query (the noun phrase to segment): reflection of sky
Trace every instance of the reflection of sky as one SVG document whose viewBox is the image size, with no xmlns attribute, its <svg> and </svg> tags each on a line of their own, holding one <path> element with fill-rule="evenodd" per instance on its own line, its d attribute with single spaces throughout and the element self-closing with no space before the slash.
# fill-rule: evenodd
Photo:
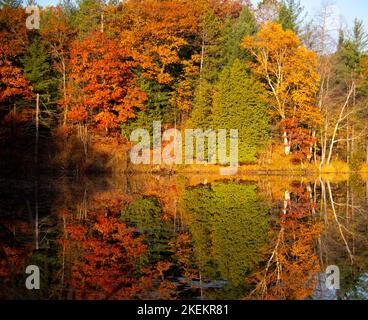
<svg viewBox="0 0 368 320">
<path fill-rule="evenodd" d="M 336 290 L 331 290 L 327 289 L 326 284 L 326 274 L 324 273 L 319 273 L 317 276 L 317 284 L 315 290 L 315 292 L 312 298 L 312 300 L 337 300 L 337 294 Z"/>
<path fill-rule="evenodd" d="M 368 300 L 368 274 L 366 273 L 367 274 L 363 274 L 359 279 L 357 283 L 352 290 L 345 295 L 346 300 L 347 299 L 362 300 Z"/>
</svg>

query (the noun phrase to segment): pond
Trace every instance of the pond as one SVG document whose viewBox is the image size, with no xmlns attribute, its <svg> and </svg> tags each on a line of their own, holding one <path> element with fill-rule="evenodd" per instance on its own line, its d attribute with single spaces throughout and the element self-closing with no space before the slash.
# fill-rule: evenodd
<svg viewBox="0 0 368 320">
<path fill-rule="evenodd" d="M 285 175 L 275 176 L 239 176 L 228 179 L 215 175 L 164 175 L 133 174 L 129 175 L 75 178 L 69 177 L 40 177 L 36 180 L 0 179 L 0 299 L 161 299 L 228 300 L 251 299 L 281 299 L 294 300 L 317 299 L 368 299 L 368 182 L 359 176 L 340 175 L 313 177 Z M 38 266 L 40 274 L 40 290 L 28 290 L 25 284 L 27 278 L 26 269 L 29 265 Z M 331 274 L 325 271 L 335 267 L 333 287 L 326 285 Z"/>
</svg>

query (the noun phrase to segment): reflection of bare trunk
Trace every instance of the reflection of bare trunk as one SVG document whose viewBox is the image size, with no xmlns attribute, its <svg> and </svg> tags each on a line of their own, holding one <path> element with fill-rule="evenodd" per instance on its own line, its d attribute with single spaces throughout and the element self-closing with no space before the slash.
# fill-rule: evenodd
<svg viewBox="0 0 368 320">
<path fill-rule="evenodd" d="M 61 284 L 62 288 L 64 287 L 65 271 L 65 252 L 66 254 L 65 245 L 65 241 L 63 241 L 62 261 L 62 275 Z M 64 240 L 68 239 L 67 238 L 66 223 L 65 213 L 63 213 L 63 224 Z"/>
<path fill-rule="evenodd" d="M 87 205 L 87 190 L 85 187 L 83 199 L 81 204 L 79 205 L 78 206 L 78 217 L 80 220 L 84 220 L 87 219 L 87 212 L 88 214 Z M 105 212 L 105 217 L 107 214 L 107 212 Z"/>
<path fill-rule="evenodd" d="M 290 193 L 289 191 L 285 191 L 284 204 L 283 214 L 286 215 L 287 213 L 287 209 L 289 205 L 289 203 L 291 199 Z"/>
<path fill-rule="evenodd" d="M 326 227 L 329 223 L 328 222 L 327 208 L 327 204 L 326 191 L 325 182 L 320 177 L 321 189 L 321 213 L 323 212 L 324 220 Z"/>
<path fill-rule="evenodd" d="M 89 138 L 88 133 L 88 129 L 86 125 L 82 125 L 80 123 L 77 128 L 77 130 L 78 136 L 81 141 L 83 145 L 85 156 L 87 156 L 88 150 L 88 141 Z"/>
<path fill-rule="evenodd" d="M 39 220 L 38 213 L 38 183 L 36 180 L 35 185 L 35 247 L 37 251 L 39 248 L 39 225 L 38 218 Z"/>
<path fill-rule="evenodd" d="M 340 235 L 344 243 L 352 265 L 354 261 L 354 259 L 350 249 L 347 241 L 345 236 L 343 232 L 343 228 L 347 229 L 339 222 L 335 206 L 335 203 L 333 199 L 333 196 L 331 187 L 330 182 L 327 182 L 327 186 L 329 194 L 332 210 L 333 215 L 339 230 Z"/>
<path fill-rule="evenodd" d="M 267 278 L 269 270 L 274 259 L 276 263 L 277 281 L 276 285 L 279 284 L 281 278 L 282 270 L 282 266 L 279 260 L 278 253 L 279 249 L 282 244 L 284 240 L 284 233 L 285 229 L 281 228 L 277 238 L 276 244 L 272 253 L 268 261 L 265 269 L 263 274 L 263 278 L 260 282 L 256 289 L 251 293 L 252 294 L 257 291 L 257 289 L 260 289 L 261 293 L 261 294 L 264 298 L 267 294 Z"/>
</svg>

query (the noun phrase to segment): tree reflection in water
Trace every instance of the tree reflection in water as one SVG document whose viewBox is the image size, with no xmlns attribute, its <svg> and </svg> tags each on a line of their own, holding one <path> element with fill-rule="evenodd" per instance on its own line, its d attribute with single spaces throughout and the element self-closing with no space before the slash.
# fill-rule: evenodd
<svg viewBox="0 0 368 320">
<path fill-rule="evenodd" d="M 367 233 L 368 183 L 356 176 L 346 177 L 291 178 L 283 177 L 239 177 L 228 182 L 217 176 L 172 176 L 134 175 L 120 179 L 94 179 L 77 182 L 66 179 L 53 182 L 49 180 L 34 182 L 5 181 L 2 185 L 0 208 L 0 297 L 4 299 L 249 299 L 329 299 L 338 297 L 344 299 L 365 299 L 367 295 L 366 276 L 368 272 Z M 341 273 L 341 290 L 331 295 L 321 286 L 324 271 L 328 265 L 338 265 Z M 27 291 L 24 286 L 26 265 L 37 264 L 41 270 L 41 291 Z"/>
</svg>

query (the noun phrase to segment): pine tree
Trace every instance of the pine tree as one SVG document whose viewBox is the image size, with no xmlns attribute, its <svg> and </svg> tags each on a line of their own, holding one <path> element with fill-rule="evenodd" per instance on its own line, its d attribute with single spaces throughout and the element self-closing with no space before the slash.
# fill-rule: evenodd
<svg viewBox="0 0 368 320">
<path fill-rule="evenodd" d="M 238 129 L 239 133 L 239 161 L 242 163 L 252 163 L 257 161 L 256 157 L 262 143 L 268 140 L 269 121 L 268 116 L 266 111 L 267 107 L 263 101 L 263 90 L 244 70 L 244 66 L 239 60 L 235 60 L 233 65 L 224 69 L 216 86 L 216 93 L 214 94 L 213 109 L 213 124 L 214 128 L 229 129 Z"/>
<path fill-rule="evenodd" d="M 84 35 L 90 32 L 97 31 L 104 31 L 104 7 L 105 5 L 104 0 L 78 0 L 77 2 L 78 6 L 78 10 L 75 17 L 75 23 L 80 35 Z"/>
<path fill-rule="evenodd" d="M 24 68 L 24 74 L 31 84 L 33 88 L 33 92 L 40 94 L 41 101 L 46 104 L 50 104 L 55 102 L 57 95 L 57 82 L 55 78 L 50 64 L 51 58 L 46 52 L 38 40 L 34 40 L 28 48 L 28 50 L 25 56 L 22 60 Z"/>
<path fill-rule="evenodd" d="M 303 13 L 304 9 L 301 5 L 300 0 L 282 0 L 279 11 L 279 22 L 285 30 L 289 29 L 293 31 L 297 34 L 300 34 L 301 30 L 301 25 L 304 19 Z"/>
<path fill-rule="evenodd" d="M 235 22 L 228 19 L 227 25 L 227 29 L 225 35 L 224 47 L 223 51 L 225 65 L 231 65 L 236 59 L 245 60 L 249 60 L 249 55 L 246 50 L 241 49 L 240 45 L 245 36 L 251 36 L 256 32 L 257 28 L 256 21 L 254 15 L 247 5 L 244 5 L 242 10 L 239 16 Z"/>
<path fill-rule="evenodd" d="M 205 12 L 200 20 L 200 24 L 201 32 L 200 30 L 201 53 L 200 70 L 201 78 L 208 81 L 212 83 L 217 79 L 219 72 L 223 64 L 223 56 L 222 51 L 223 47 L 222 26 L 221 27 L 222 22 L 212 9 Z"/>
<path fill-rule="evenodd" d="M 194 129 L 199 128 L 205 130 L 210 128 L 212 123 L 211 117 L 212 99 L 213 91 L 213 87 L 210 83 L 205 80 L 201 80 L 196 89 L 192 112 L 190 122 L 189 120 L 188 126 Z"/>
</svg>

